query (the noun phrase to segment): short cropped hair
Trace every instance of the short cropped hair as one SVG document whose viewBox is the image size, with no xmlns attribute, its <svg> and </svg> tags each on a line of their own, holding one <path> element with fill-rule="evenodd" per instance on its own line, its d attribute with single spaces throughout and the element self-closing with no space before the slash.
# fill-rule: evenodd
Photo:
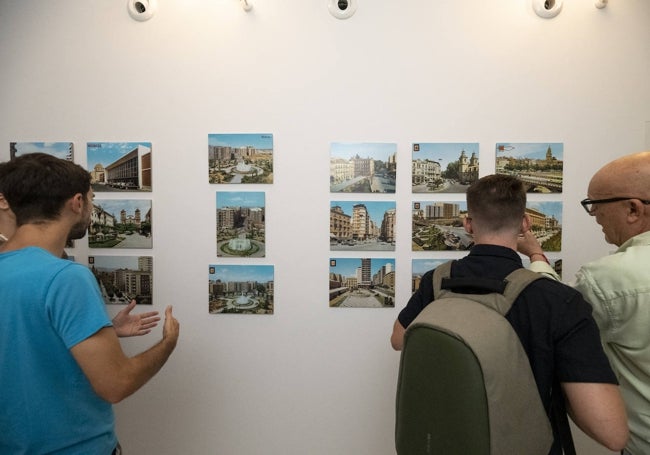
<svg viewBox="0 0 650 455">
<path fill-rule="evenodd" d="M 515 230 L 520 229 L 526 206 L 526 189 L 524 183 L 519 179 L 510 175 L 492 174 L 484 177 L 476 181 L 468 188 L 466 196 L 467 200 L 468 216 L 477 222 L 484 231 L 499 232 L 506 230 Z"/>
<path fill-rule="evenodd" d="M 30 223 L 36 223 L 54 220 L 58 219 L 66 201 L 79 193 L 85 197 L 90 190 L 90 174 L 81 166 L 45 153 L 24 154 L 0 166 L 0 185 L 4 196 L 16 217 L 16 222 L 18 226 Z"/>
</svg>

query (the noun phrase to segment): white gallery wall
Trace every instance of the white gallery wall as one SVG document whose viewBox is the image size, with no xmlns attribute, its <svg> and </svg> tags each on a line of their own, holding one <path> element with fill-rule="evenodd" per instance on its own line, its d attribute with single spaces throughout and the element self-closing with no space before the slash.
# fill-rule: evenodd
<svg viewBox="0 0 650 455">
<path fill-rule="evenodd" d="M 74 142 L 76 162 L 86 166 L 86 142 L 152 142 L 153 190 L 150 196 L 153 202 L 153 250 L 89 251 L 84 239 L 68 252 L 84 264 L 89 254 L 154 256 L 154 308 L 161 311 L 170 303 L 182 326 L 178 348 L 160 373 L 140 391 L 115 407 L 118 434 L 128 454 L 319 455 L 394 454 L 394 402 L 399 356 L 388 344 L 393 322 L 411 294 L 411 259 L 444 256 L 443 252 L 411 252 L 411 202 L 436 199 L 436 195 L 411 194 L 411 142 L 479 142 L 481 175 L 493 173 L 495 142 L 564 142 L 564 193 L 554 196 L 564 202 L 562 253 L 565 279 L 570 279 L 581 263 L 611 252 L 595 222 L 579 207 L 591 174 L 604 163 L 623 154 L 650 148 L 650 4 L 647 0 L 612 0 L 605 9 L 595 9 L 594 0 L 569 0 L 554 20 L 535 16 L 530 0 L 411 0 L 358 0 L 356 13 L 348 20 L 338 20 L 328 13 L 328 1 L 248 0 L 254 9 L 245 13 L 238 0 L 160 0 L 153 19 L 141 23 L 128 16 L 126 0 L 71 1 L 0 0 L 0 160 L 9 159 L 9 142 L 46 141 Z M 397 251 L 369 255 L 396 259 L 396 305 L 395 309 L 328 308 L 329 258 L 343 255 L 329 250 L 329 205 L 342 196 L 329 193 L 329 144 L 343 141 L 392 142 L 397 144 L 397 193 L 378 195 L 376 199 L 397 201 Z M 210 185 L 207 176 L 207 135 L 211 133 L 273 133 L 274 142 L 274 181 L 273 185 Z M 215 240 L 215 191 L 264 191 L 266 195 L 266 258 L 249 259 L 217 258 Z M 267 264 L 275 266 L 275 313 L 269 316 L 208 314 L 208 265 L 217 264 Z M 161 328 L 146 337 L 122 340 L 125 350 L 135 354 L 157 341 Z M 576 431 L 579 454 L 609 454 Z M 445 195 L 446 199 L 463 200 L 461 194 Z"/>
</svg>

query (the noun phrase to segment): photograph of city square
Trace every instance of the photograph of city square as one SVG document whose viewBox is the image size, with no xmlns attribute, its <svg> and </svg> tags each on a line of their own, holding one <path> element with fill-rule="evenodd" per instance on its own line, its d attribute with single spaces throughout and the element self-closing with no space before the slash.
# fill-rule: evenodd
<svg viewBox="0 0 650 455">
<path fill-rule="evenodd" d="M 414 202 L 412 213 L 412 251 L 439 251 L 450 250 L 465 251 L 470 249 L 474 244 L 473 236 L 465 231 L 463 224 L 464 219 L 467 215 L 467 206 L 465 201 L 430 201 L 426 202 Z M 528 201 L 525 211 L 531 219 L 531 230 L 540 243 L 544 251 L 561 251 L 562 223 L 562 201 Z"/>
<path fill-rule="evenodd" d="M 216 192 L 216 229 L 217 257 L 265 257 L 265 192 Z"/>
<path fill-rule="evenodd" d="M 412 148 L 412 193 L 465 193 L 468 187 L 479 178 L 479 143 L 413 143 Z"/>
<path fill-rule="evenodd" d="M 393 143 L 330 143 L 330 192 L 363 193 L 395 193 L 396 177 L 396 157 L 397 145 Z"/>
<path fill-rule="evenodd" d="M 467 206 L 465 201 L 429 201 L 427 202 L 413 202 L 412 217 L 412 251 L 449 250 L 469 250 L 474 243 L 473 237 L 464 230 L 463 220 L 467 215 Z"/>
<path fill-rule="evenodd" d="M 88 231 L 89 248 L 152 248 L 152 211 L 151 200 L 122 199 L 124 200 L 95 200 L 92 207 L 91 220 Z"/>
<path fill-rule="evenodd" d="M 87 142 L 87 168 L 91 176 L 91 184 L 94 192 L 110 192 L 139 191 L 150 192 L 152 188 L 152 169 L 151 142 Z"/>
<path fill-rule="evenodd" d="M 495 173 L 500 174 L 513 175 L 523 180 L 527 187 L 527 192 L 542 193 L 561 193 L 563 186 L 563 143 L 496 143 L 496 158 Z"/>
<path fill-rule="evenodd" d="M 273 134 L 254 134 L 242 133 L 240 134 L 208 134 L 209 178 L 209 183 L 218 184 L 231 184 L 250 183 L 269 184 L 273 183 Z"/>
<path fill-rule="evenodd" d="M 209 265 L 209 314 L 218 314 L 236 313 L 243 314 L 274 314 L 274 267 L 270 265 Z"/>
<path fill-rule="evenodd" d="M 129 304 L 134 298 L 138 304 L 152 304 L 153 274 L 153 257 L 149 256 L 88 256 L 89 267 L 96 278 L 99 284 L 103 298 L 106 304 Z"/>
<path fill-rule="evenodd" d="M 331 258 L 329 270 L 329 307 L 378 308 L 391 308 L 395 306 L 395 260 L 388 258 Z"/>
<path fill-rule="evenodd" d="M 357 250 L 362 251 L 395 251 L 395 241 L 396 205 L 395 201 L 330 201 L 330 250 L 337 251 Z"/>
<path fill-rule="evenodd" d="M 74 161 L 74 148 L 72 142 L 10 142 L 10 160 L 25 154 L 36 153 L 45 153 L 63 159 L 70 161 Z"/>
</svg>

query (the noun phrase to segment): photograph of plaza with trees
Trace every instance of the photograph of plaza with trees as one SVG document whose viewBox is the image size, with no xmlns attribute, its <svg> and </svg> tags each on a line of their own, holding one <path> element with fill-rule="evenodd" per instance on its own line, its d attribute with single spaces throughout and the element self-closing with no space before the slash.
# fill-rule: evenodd
<svg viewBox="0 0 650 455">
<path fill-rule="evenodd" d="M 273 183 L 273 134 L 253 134 L 243 133 L 241 134 L 208 134 L 209 178 L 209 183 L 214 184 L 230 184 L 248 183 L 269 184 Z"/>
</svg>

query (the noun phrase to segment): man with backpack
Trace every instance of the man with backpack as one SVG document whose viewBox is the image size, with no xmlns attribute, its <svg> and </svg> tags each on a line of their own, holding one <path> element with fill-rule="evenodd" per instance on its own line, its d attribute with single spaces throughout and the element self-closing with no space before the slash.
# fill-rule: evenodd
<svg viewBox="0 0 650 455">
<path fill-rule="evenodd" d="M 616 378 L 602 349 L 597 326 L 591 315 L 591 308 L 577 291 L 559 282 L 540 278 L 528 285 L 518 296 L 505 316 L 517 335 L 527 356 L 542 404 L 549 417 L 553 431 L 554 440 L 549 455 L 562 454 L 561 431 L 561 416 L 551 412 L 552 403 L 566 396 L 566 408 L 575 423 L 588 435 L 609 449 L 619 451 L 624 447 L 628 437 L 627 419 Z M 461 278 L 470 284 L 472 280 L 488 279 L 502 281 L 512 272 L 524 267 L 516 251 L 518 236 L 530 229 L 531 221 L 525 213 L 526 193 L 523 183 L 515 177 L 503 175 L 491 175 L 482 178 L 469 187 L 467 194 L 468 215 L 464 220 L 465 231 L 473 235 L 475 243 L 468 256 L 452 262 L 450 272 L 451 278 Z M 394 325 L 391 341 L 394 350 L 403 350 L 406 329 L 429 304 L 436 305 L 434 294 L 433 271 L 429 271 L 422 278 L 420 286 L 400 313 Z M 517 428 L 523 433 L 535 432 L 534 428 Z"/>
</svg>

